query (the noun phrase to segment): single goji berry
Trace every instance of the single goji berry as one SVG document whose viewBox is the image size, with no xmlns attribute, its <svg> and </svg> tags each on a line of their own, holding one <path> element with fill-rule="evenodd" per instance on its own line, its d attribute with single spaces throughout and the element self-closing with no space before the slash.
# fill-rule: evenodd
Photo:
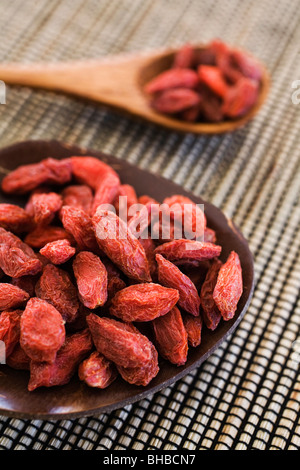
<svg viewBox="0 0 300 470">
<path fill-rule="evenodd" d="M 35 254 L 31 247 L 30 247 L 15 235 L 0 227 L 0 267 L 6 275 L 13 277 L 19 277 L 27 275 L 34 275 L 38 273 L 42 270 L 42 264 Z"/>
<path fill-rule="evenodd" d="M 79 303 L 77 291 L 71 280 L 70 276 L 66 271 L 51 264 L 47 264 L 44 268 L 41 276 L 36 285 L 35 292 L 36 290 L 36 296 L 52 304 L 60 313 L 66 322 L 70 322 L 76 318 L 79 308 Z"/>
<path fill-rule="evenodd" d="M 110 310 L 110 314 L 119 318 L 126 322 L 146 321 L 150 321 L 169 312 L 176 304 L 179 299 L 179 292 L 175 289 L 169 288 L 153 283 L 143 283 L 130 286 L 127 287 L 117 293 L 111 302 Z"/>
<path fill-rule="evenodd" d="M 93 341 L 97 351 L 116 364 L 125 367 L 142 367 L 150 362 L 152 355 L 152 344 L 148 338 L 140 333 L 133 332 L 131 326 L 120 321 L 103 317 L 101 318 L 95 314 L 91 313 L 87 318 L 87 322 L 92 335 Z"/>
<path fill-rule="evenodd" d="M 42 386 L 49 387 L 63 385 L 67 384 L 76 372 L 80 363 L 84 360 L 91 351 L 93 347 L 90 331 L 87 328 L 81 331 L 67 336 L 64 343 L 57 353 L 55 360 L 53 363 L 31 361 L 30 366 L 30 377 L 27 390 L 32 391 Z"/>
<path fill-rule="evenodd" d="M 63 344 L 65 340 L 65 331 L 64 322 L 60 313 L 50 303 L 38 298 L 31 298 L 28 302 L 24 311 L 21 317 L 20 330 L 20 345 L 25 352 L 32 360 L 37 361 L 54 362 L 57 352 Z"/>
<path fill-rule="evenodd" d="M 99 251 L 98 245 L 95 236 L 91 218 L 84 210 L 77 207 L 63 206 L 60 212 L 62 223 L 66 231 L 70 233 L 76 241 L 79 250 L 86 250 L 95 252 Z"/>
<path fill-rule="evenodd" d="M 105 304 L 107 297 L 107 272 L 105 267 L 100 258 L 91 252 L 83 251 L 78 253 L 73 261 L 73 270 L 77 284 L 79 297 L 84 306 L 90 309 L 94 309 Z"/>
<path fill-rule="evenodd" d="M 22 310 L 15 310 L 13 311 L 5 311 L 1 312 L 0 317 L 0 340 L 4 342 L 5 346 L 5 359 L 11 355 L 19 341 L 20 335 L 20 321 Z"/>
<path fill-rule="evenodd" d="M 165 315 L 155 319 L 152 323 L 155 338 L 154 342 L 161 356 L 170 362 L 179 366 L 184 365 L 187 359 L 188 347 L 188 338 L 186 330 L 184 326 L 181 313 L 177 307 L 175 307 Z"/>
<path fill-rule="evenodd" d="M 27 355 L 18 342 L 11 353 L 10 353 L 8 357 L 6 357 L 6 364 L 10 367 L 14 369 L 21 370 L 29 370 L 31 360 L 29 356 Z"/>
<path fill-rule="evenodd" d="M 73 235 L 67 231 L 62 227 L 58 226 L 50 225 L 45 227 L 41 226 L 36 227 L 33 231 L 27 234 L 24 240 L 26 244 L 33 248 L 38 249 L 42 248 L 47 244 L 59 240 L 65 239 L 69 240 L 73 246 L 75 242 Z"/>
<path fill-rule="evenodd" d="M 176 239 L 161 245 L 156 248 L 155 251 L 156 254 L 161 254 L 170 261 L 195 261 L 199 262 L 208 259 L 214 258 L 219 256 L 221 252 L 221 246 L 212 243 L 193 240 L 180 239 Z"/>
<path fill-rule="evenodd" d="M 182 315 L 183 319 L 184 326 L 187 332 L 188 340 L 188 344 L 192 346 L 192 347 L 196 347 L 200 345 L 201 344 L 202 328 L 202 319 L 200 315 L 196 317 L 188 314 L 184 314 L 183 317 Z"/>
<path fill-rule="evenodd" d="M 113 363 L 104 356 L 97 351 L 93 351 L 90 356 L 80 363 L 78 369 L 78 373 L 79 379 L 85 382 L 90 387 L 103 389 L 109 386 L 117 377 L 117 371 Z"/>
<path fill-rule="evenodd" d="M 14 204 L 2 203 L 0 206 L 0 227 L 1 227 L 16 234 L 21 234 L 32 230 L 33 226 L 33 221 L 31 216 L 22 208 Z"/>
<path fill-rule="evenodd" d="M 243 287 L 242 270 L 238 254 L 234 251 L 232 251 L 227 260 L 221 267 L 219 271 L 217 281 L 213 293 L 213 298 L 224 320 L 230 320 L 235 314 L 239 300 L 243 292 Z"/>
<path fill-rule="evenodd" d="M 112 173 L 117 177 L 117 174 L 112 167 L 99 159 L 95 157 L 89 156 L 71 156 L 72 170 L 74 178 L 80 183 L 90 186 L 93 190 L 97 190 L 105 174 Z"/>
<path fill-rule="evenodd" d="M 172 68 L 174 69 L 167 70 L 161 73 L 151 80 L 145 87 L 145 92 L 151 94 L 159 92 L 166 90 L 177 88 L 195 88 L 197 85 L 199 80 L 198 76 L 196 72 L 188 68 Z"/>
<path fill-rule="evenodd" d="M 199 104 L 201 100 L 200 95 L 195 91 L 191 89 L 187 88 L 171 88 L 163 91 L 156 95 L 152 100 L 151 105 L 154 110 L 160 113 L 169 114 L 174 114 L 179 113 L 185 110 L 195 106 Z"/>
<path fill-rule="evenodd" d="M 218 67 L 214 66 L 206 65 L 198 65 L 198 74 L 200 82 L 206 85 L 217 95 L 223 98 L 227 93 L 229 87 L 221 71 Z"/>
<path fill-rule="evenodd" d="M 258 95 L 259 91 L 259 83 L 251 79 L 246 78 L 242 78 L 237 81 L 235 85 L 232 86 L 224 98 L 224 102 L 222 108 L 224 115 L 230 118 L 237 118 L 242 116 L 252 108 L 257 100 Z"/>
<path fill-rule="evenodd" d="M 14 194 L 24 194 L 33 190 L 43 184 L 57 184 L 61 185 L 71 181 L 71 160 L 67 159 L 57 160 L 52 158 L 48 158 L 38 163 L 23 165 L 12 171 L 2 179 L 2 190 L 7 193 Z"/>
<path fill-rule="evenodd" d="M 3 310 L 11 309 L 23 306 L 29 298 L 29 294 L 25 291 L 16 286 L 9 283 L 5 283 L 1 282 L 0 285 L 0 311 L 5 311 Z"/>
<path fill-rule="evenodd" d="M 83 210 L 87 213 L 90 214 L 92 208 L 93 200 L 93 193 L 91 187 L 85 184 L 81 185 L 70 185 L 63 189 L 61 194 L 63 199 L 63 205 L 79 208 Z"/>
<path fill-rule="evenodd" d="M 95 191 L 93 203 L 92 208 L 92 213 L 95 213 L 98 207 L 102 205 L 112 205 L 117 195 L 120 184 L 120 180 L 118 176 L 115 172 L 109 171 L 103 174 L 101 178 L 98 178 L 98 186 Z"/>
<path fill-rule="evenodd" d="M 61 239 L 63 240 L 58 240 L 48 243 L 42 248 L 40 250 L 40 254 L 47 258 L 52 264 L 58 265 L 62 264 L 66 262 L 76 254 L 76 248 L 72 247 L 70 241 L 66 239 Z"/>
<path fill-rule="evenodd" d="M 54 192 L 50 192 L 46 193 L 33 193 L 29 201 L 30 206 L 33 219 L 36 225 L 49 225 L 52 221 L 62 206 L 62 197 L 58 194 Z"/>
<path fill-rule="evenodd" d="M 158 353 L 154 345 L 151 342 L 151 350 L 152 354 L 150 360 L 141 367 L 124 367 L 117 364 L 117 369 L 121 376 L 126 382 L 139 386 L 145 386 L 149 384 L 153 378 L 157 375 L 159 371 L 158 358 Z"/>
<path fill-rule="evenodd" d="M 222 262 L 216 258 L 211 265 L 208 270 L 204 281 L 200 291 L 201 307 L 201 313 L 205 324 L 208 329 L 215 330 L 219 323 L 222 317 L 218 308 L 213 298 L 213 294 L 214 290 L 216 284 L 219 271 L 222 265 Z"/>
<path fill-rule="evenodd" d="M 159 254 L 157 254 L 156 259 L 158 267 L 158 280 L 160 284 L 169 288 L 175 289 L 179 292 L 178 306 L 185 310 L 187 312 L 195 316 L 199 316 L 200 303 L 200 299 L 197 290 L 195 286 L 188 276 L 185 275 L 179 268 Z"/>
<path fill-rule="evenodd" d="M 151 279 L 148 262 L 145 251 L 137 238 L 133 236 L 126 223 L 112 212 L 98 209 L 93 218 L 93 223 L 97 241 L 100 248 L 110 260 L 119 267 L 120 270 L 130 278 L 142 282 L 150 282 Z"/>
</svg>

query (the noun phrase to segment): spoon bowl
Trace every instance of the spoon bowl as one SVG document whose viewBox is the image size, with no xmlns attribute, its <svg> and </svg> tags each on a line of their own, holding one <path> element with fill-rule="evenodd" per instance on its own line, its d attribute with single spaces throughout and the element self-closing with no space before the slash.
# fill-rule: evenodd
<svg viewBox="0 0 300 470">
<path fill-rule="evenodd" d="M 255 116 L 265 101 L 269 91 L 270 79 L 268 72 L 262 63 L 261 67 L 263 71 L 259 95 L 256 103 L 247 114 L 240 118 L 233 120 L 227 120 L 216 123 L 201 122 L 197 123 L 190 123 L 155 112 L 149 104 L 149 98 L 144 91 L 145 84 L 160 73 L 170 67 L 176 51 L 175 49 L 166 49 L 162 50 L 139 54 L 119 55 L 105 59 L 80 61 L 61 63 L 9 64 L 0 64 L 0 79 L 7 84 L 28 86 L 65 93 L 96 102 L 139 119 L 179 132 L 199 134 L 219 134 L 232 131 L 244 125 Z"/>
</svg>

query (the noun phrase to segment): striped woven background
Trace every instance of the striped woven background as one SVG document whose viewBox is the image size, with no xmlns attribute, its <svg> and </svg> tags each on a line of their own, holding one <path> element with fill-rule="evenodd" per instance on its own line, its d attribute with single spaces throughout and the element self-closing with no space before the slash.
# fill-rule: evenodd
<svg viewBox="0 0 300 470">
<path fill-rule="evenodd" d="M 300 314 L 299 288 L 300 284 L 300 106 L 292 103 L 292 82 L 300 78 L 299 46 L 300 42 L 300 2 L 281 0 L 155 0 L 26 0 L 0 0 L 0 61 L 32 62 L 42 60 L 57 61 L 105 56 L 123 52 L 142 51 L 191 42 L 204 42 L 216 37 L 248 49 L 266 64 L 272 76 L 272 86 L 270 96 L 258 116 L 244 128 L 232 134 L 221 136 L 181 135 L 123 117 L 93 104 L 87 104 L 77 99 L 22 87 L 8 87 L 6 105 L 0 105 L 0 147 L 30 139 L 55 139 L 104 151 L 173 180 L 218 206 L 239 225 L 248 240 L 255 258 L 256 288 L 249 310 L 236 331 L 203 365 L 170 387 L 130 406 L 108 413 L 80 419 L 55 421 L 25 420 L 0 416 L 0 449 L 87 449 L 112 450 L 135 449 L 191 450 L 250 449 L 300 449 L 300 430 L 299 411 L 300 389 L 299 364 L 292 345 L 299 338 Z"/>
</svg>

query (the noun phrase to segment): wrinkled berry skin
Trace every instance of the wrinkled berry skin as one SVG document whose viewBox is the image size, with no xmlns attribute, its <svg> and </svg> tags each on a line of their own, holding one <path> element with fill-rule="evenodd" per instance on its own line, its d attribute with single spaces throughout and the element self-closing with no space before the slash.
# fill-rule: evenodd
<svg viewBox="0 0 300 470">
<path fill-rule="evenodd" d="M 77 254 L 73 262 L 73 271 L 76 279 L 79 297 L 84 306 L 90 309 L 94 309 L 104 305 L 108 297 L 107 284 L 107 270 L 99 257 L 91 252 L 84 252 L 84 251 Z"/>
</svg>

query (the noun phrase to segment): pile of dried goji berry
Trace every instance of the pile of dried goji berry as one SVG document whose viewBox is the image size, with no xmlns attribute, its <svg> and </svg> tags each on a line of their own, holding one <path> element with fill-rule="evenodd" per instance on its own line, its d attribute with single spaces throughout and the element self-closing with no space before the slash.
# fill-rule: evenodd
<svg viewBox="0 0 300 470">
<path fill-rule="evenodd" d="M 246 114 L 254 105 L 258 98 L 262 76 L 262 66 L 249 54 L 238 49 L 231 48 L 221 40 L 214 40 L 205 47 L 197 49 L 189 44 L 182 47 L 175 55 L 171 68 L 164 71 L 147 83 L 144 91 L 152 97 L 150 103 L 155 111 L 189 122 L 218 122 L 240 118 Z"/>
<path fill-rule="evenodd" d="M 201 343 L 202 325 L 213 331 L 220 322 L 231 319 L 234 315 L 243 289 L 241 267 L 238 255 L 233 251 L 223 264 L 219 258 L 222 248 L 217 243 L 214 231 L 208 227 L 204 212 L 188 198 L 178 195 L 165 199 L 164 204 L 170 207 L 177 203 L 171 219 L 173 230 L 168 240 L 162 238 L 152 239 L 149 230 L 151 210 L 159 204 L 147 195 L 138 197 L 133 186 L 121 183 L 117 173 L 108 165 L 94 157 L 75 156 L 59 160 L 48 158 L 40 162 L 21 166 L 7 175 L 2 182 L 2 191 L 7 194 L 27 196 L 25 208 L 7 203 L 0 204 L 0 340 L 5 343 L 6 363 L 11 368 L 29 370 L 28 390 L 66 384 L 75 374 L 90 387 L 106 388 L 118 375 L 131 384 L 146 385 L 159 373 L 159 362 L 163 359 L 179 366 L 184 365 L 187 359 L 189 348 L 197 347 Z M 140 212 L 130 217 L 128 223 L 120 215 L 119 196 L 127 196 L 127 212 L 135 204 L 141 204 L 147 215 L 139 238 L 132 231 L 133 223 Z M 183 215 L 177 208 L 188 203 L 192 227 L 199 226 L 200 230 L 194 239 L 174 238 L 175 225 Z M 116 210 L 107 210 L 108 203 Z"/>
</svg>

